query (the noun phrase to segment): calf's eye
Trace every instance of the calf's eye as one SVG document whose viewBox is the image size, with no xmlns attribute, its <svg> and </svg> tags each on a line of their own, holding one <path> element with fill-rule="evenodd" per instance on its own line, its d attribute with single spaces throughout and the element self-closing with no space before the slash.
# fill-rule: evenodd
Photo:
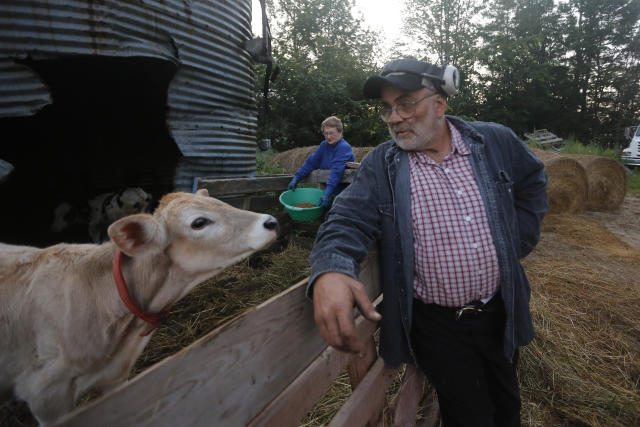
<svg viewBox="0 0 640 427">
<path fill-rule="evenodd" d="M 195 230 L 199 230 L 203 228 L 209 224 L 213 222 L 212 221 L 206 218 L 200 217 L 196 219 L 191 223 L 191 228 Z"/>
</svg>

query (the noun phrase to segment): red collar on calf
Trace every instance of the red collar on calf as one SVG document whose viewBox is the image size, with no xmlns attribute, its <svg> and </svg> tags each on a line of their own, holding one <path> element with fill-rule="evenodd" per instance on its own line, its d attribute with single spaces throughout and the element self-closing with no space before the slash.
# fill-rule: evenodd
<svg viewBox="0 0 640 427">
<path fill-rule="evenodd" d="M 121 260 L 122 252 L 117 247 L 115 250 L 112 266 L 112 271 L 119 295 L 126 307 L 137 317 L 151 324 L 150 328 L 139 335 L 142 336 L 146 336 L 162 324 L 170 312 L 169 310 L 158 314 L 150 314 L 143 311 L 134 303 L 128 291 L 127 286 L 121 268 Z"/>
</svg>

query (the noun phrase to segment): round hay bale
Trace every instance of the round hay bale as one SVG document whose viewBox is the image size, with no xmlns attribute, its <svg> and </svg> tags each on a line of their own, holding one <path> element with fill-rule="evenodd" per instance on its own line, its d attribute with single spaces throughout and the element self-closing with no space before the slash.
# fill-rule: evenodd
<svg viewBox="0 0 640 427">
<path fill-rule="evenodd" d="M 623 201 L 626 194 L 627 178 L 624 168 L 617 162 L 610 158 L 600 156 L 588 155 L 568 155 L 566 156 L 576 160 L 584 167 L 587 176 L 588 190 L 586 210 L 593 211 L 609 211 L 618 208 Z"/>
<path fill-rule="evenodd" d="M 533 149 L 534 154 L 544 162 L 548 181 L 547 191 L 549 202 L 549 213 L 576 213 L 584 211 L 586 207 L 588 186 L 587 181 L 587 176 L 583 166 L 576 160 L 568 157 L 537 149 Z"/>
<path fill-rule="evenodd" d="M 360 162 L 376 147 L 352 147 L 353 150 L 355 158 L 355 162 L 361 163 Z"/>
<path fill-rule="evenodd" d="M 290 173 L 294 173 L 301 167 L 304 162 L 318 147 L 318 145 L 313 146 L 299 147 L 276 154 L 270 159 L 269 163 L 275 166 L 285 169 L 286 172 Z"/>
</svg>

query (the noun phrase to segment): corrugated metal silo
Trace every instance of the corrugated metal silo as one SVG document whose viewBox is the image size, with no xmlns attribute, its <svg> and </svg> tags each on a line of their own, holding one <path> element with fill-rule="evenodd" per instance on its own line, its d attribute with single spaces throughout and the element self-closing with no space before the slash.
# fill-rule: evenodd
<svg viewBox="0 0 640 427">
<path fill-rule="evenodd" d="M 159 194 L 173 189 L 190 191 L 195 176 L 250 176 L 255 173 L 255 158 L 257 115 L 255 103 L 253 60 L 243 46 L 251 37 L 251 0 L 143 0 L 127 1 L 105 0 L 6 0 L 0 3 L 0 119 L 8 133 L 0 145 L 0 157 L 16 165 L 15 176 L 4 186 L 3 191 L 22 179 L 31 184 L 44 181 L 48 192 L 64 187 L 62 194 L 74 187 L 77 195 L 108 191 L 121 186 L 140 186 Z M 19 170 L 28 171 L 29 177 L 21 176 Z M 47 176 L 37 176 L 38 171 L 45 171 Z M 27 148 L 10 148 L 14 144 Z M 38 154 L 50 160 L 37 159 Z"/>
</svg>

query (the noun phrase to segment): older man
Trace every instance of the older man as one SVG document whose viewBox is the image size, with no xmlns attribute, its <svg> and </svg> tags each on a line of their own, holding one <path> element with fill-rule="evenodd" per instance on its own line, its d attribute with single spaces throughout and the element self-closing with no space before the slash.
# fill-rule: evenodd
<svg viewBox="0 0 640 427">
<path fill-rule="evenodd" d="M 380 353 L 387 364 L 417 363 L 425 372 L 437 391 L 445 426 L 519 425 L 520 398 L 516 374 L 518 347 L 530 343 L 534 334 L 529 308 L 530 286 L 519 260 L 527 255 L 538 242 L 541 221 L 548 207 L 544 167 L 510 129 L 495 123 L 467 122 L 445 114 L 448 96 L 457 93 L 459 77 L 455 67 L 434 65 L 412 59 L 398 59 L 387 64 L 380 75 L 369 78 L 364 87 L 364 96 L 380 100 L 380 117 L 387 123 L 393 139 L 381 144 L 364 159 L 353 183 L 335 200 L 326 222 L 321 226 L 310 258 L 312 269 L 308 293 L 314 300 L 315 319 L 323 336 L 331 346 L 348 352 L 361 353 L 364 345 L 355 338 L 352 308 L 355 303 L 369 320 L 381 321 Z M 381 278 L 383 289 L 382 316 L 376 312 L 357 277 L 359 264 L 374 241 L 379 243 Z"/>
</svg>

